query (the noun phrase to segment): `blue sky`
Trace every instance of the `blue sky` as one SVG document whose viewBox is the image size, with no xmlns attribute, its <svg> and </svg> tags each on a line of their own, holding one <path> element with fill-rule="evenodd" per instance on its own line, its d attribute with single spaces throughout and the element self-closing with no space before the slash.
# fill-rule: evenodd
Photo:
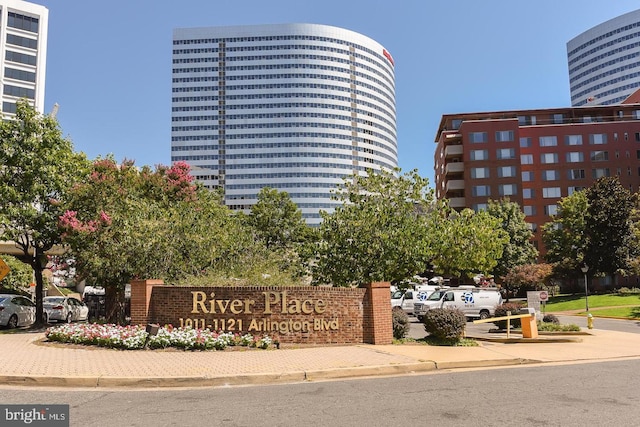
<svg viewBox="0 0 640 427">
<path fill-rule="evenodd" d="M 361 33 L 379 42 L 392 54 L 395 60 L 399 155 L 399 164 L 403 171 L 417 169 L 433 183 L 434 138 L 442 114 L 497 110 L 562 107 L 570 105 L 565 42 L 595 25 L 640 7 L 637 0 L 484 0 L 326 0 L 322 1 L 288 0 L 255 1 L 251 0 L 113 0 L 106 2 L 79 0 L 32 0 L 50 9 L 45 112 L 49 112 L 55 102 L 60 105 L 58 118 L 64 134 L 72 140 L 76 150 L 85 152 L 89 158 L 113 154 L 117 160 L 132 159 L 139 165 L 170 164 L 171 64 L 173 28 L 274 23 L 315 23 L 337 26 Z"/>
</svg>

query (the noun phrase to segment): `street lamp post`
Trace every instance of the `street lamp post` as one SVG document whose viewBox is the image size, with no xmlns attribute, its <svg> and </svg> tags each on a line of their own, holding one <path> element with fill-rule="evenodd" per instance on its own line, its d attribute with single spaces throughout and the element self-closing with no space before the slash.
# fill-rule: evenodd
<svg viewBox="0 0 640 427">
<path fill-rule="evenodd" d="M 581 268 L 581 270 L 584 274 L 584 278 L 585 296 L 586 311 L 588 315 L 589 314 L 588 295 L 587 277 L 588 267 L 585 263 Z"/>
</svg>

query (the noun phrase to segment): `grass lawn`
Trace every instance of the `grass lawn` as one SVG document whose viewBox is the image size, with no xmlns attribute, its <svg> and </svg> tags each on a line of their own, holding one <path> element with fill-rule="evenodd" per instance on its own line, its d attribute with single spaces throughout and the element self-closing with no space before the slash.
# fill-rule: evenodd
<svg viewBox="0 0 640 427">
<path fill-rule="evenodd" d="M 596 316 L 601 316 L 621 318 L 634 319 L 640 319 L 640 306 L 630 306 L 626 307 L 612 308 L 608 309 L 596 310 L 591 311 L 592 315 Z"/>
<path fill-rule="evenodd" d="M 640 310 L 640 295 L 628 295 L 607 294 L 603 295 L 588 295 L 589 308 L 628 306 L 630 311 L 634 306 L 637 307 L 636 313 Z M 549 313 L 562 311 L 575 310 L 585 310 L 585 299 L 584 295 L 560 295 L 549 299 L 547 303 L 544 311 Z M 597 312 L 604 314 L 604 311 Z"/>
</svg>

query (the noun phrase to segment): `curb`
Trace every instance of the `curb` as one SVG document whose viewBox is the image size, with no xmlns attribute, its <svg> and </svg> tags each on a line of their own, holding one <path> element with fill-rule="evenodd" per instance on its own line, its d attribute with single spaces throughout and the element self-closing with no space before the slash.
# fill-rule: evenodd
<svg viewBox="0 0 640 427">
<path fill-rule="evenodd" d="M 13 385 L 29 387 L 55 387 L 62 388 L 66 387 L 87 388 L 135 388 L 220 387 L 254 385 L 296 383 L 374 377 L 409 375 L 448 369 L 454 369 L 507 366 L 541 363 L 537 360 L 523 359 L 503 359 L 501 360 L 486 360 L 455 362 L 444 362 L 426 361 L 414 363 L 391 365 L 370 366 L 303 371 L 283 373 L 270 373 L 235 375 L 228 375 L 213 377 L 62 377 L 40 376 L 0 376 L 0 383 L 6 385 Z"/>
</svg>

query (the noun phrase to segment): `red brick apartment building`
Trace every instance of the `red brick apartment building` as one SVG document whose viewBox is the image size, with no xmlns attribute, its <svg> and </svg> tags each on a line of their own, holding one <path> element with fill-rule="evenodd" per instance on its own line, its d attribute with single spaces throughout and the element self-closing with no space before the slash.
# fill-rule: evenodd
<svg viewBox="0 0 640 427">
<path fill-rule="evenodd" d="M 589 186 L 596 179 L 603 176 L 617 176 L 622 184 L 635 193 L 640 188 L 640 105 L 633 95 L 627 101 L 637 102 L 630 104 L 456 114 L 443 115 L 436 137 L 435 166 L 436 197 L 449 199 L 452 207 L 459 209 L 467 207 L 476 210 L 484 208 L 489 199 L 496 200 L 507 197 L 521 205 L 526 216 L 526 220 L 534 233 L 534 245 L 544 254 L 541 226 L 557 212 L 559 199 Z"/>
</svg>

